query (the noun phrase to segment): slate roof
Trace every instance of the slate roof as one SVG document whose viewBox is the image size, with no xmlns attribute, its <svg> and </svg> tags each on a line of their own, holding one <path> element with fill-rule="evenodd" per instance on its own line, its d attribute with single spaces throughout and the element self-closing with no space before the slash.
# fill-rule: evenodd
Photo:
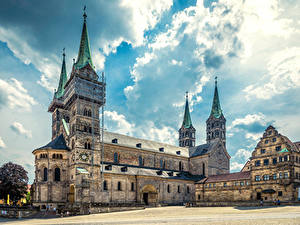
<svg viewBox="0 0 300 225">
<path fill-rule="evenodd" d="M 64 150 L 68 150 L 68 151 L 70 150 L 66 144 L 66 142 L 64 138 L 63 134 L 60 135 L 46 145 L 37 149 L 37 150 L 48 149 L 53 149 Z"/>
<path fill-rule="evenodd" d="M 135 148 L 149 151 L 163 153 L 180 156 L 189 157 L 189 153 L 188 148 L 175 146 L 170 144 L 162 143 L 154 141 L 148 140 L 143 139 L 129 136 L 111 132 L 105 131 L 104 134 L 104 142 L 110 144 Z M 118 139 L 117 143 L 112 143 L 113 138 L 114 139 Z M 141 144 L 141 147 L 139 148 L 135 145 L 140 144 Z M 162 152 L 158 149 L 163 148 L 163 152 Z M 177 154 L 178 151 L 180 151 L 180 154 Z"/>
<path fill-rule="evenodd" d="M 243 172 L 239 172 L 226 174 L 214 175 L 208 177 L 203 179 L 196 183 L 205 183 L 226 181 L 241 180 L 246 179 L 250 179 L 250 171 L 247 171 Z"/>
<path fill-rule="evenodd" d="M 190 157 L 194 157 L 203 155 L 207 154 L 213 150 L 216 146 L 219 143 L 215 141 L 215 142 L 208 143 L 189 148 L 189 155 Z"/>
</svg>

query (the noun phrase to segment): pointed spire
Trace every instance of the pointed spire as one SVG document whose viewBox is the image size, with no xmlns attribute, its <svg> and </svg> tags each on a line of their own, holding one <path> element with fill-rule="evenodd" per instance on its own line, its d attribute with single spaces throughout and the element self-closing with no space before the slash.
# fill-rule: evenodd
<svg viewBox="0 0 300 225">
<path fill-rule="evenodd" d="M 214 97 L 211 111 L 211 115 L 215 117 L 215 118 L 219 118 L 222 114 L 222 112 L 219 99 L 217 85 L 217 75 L 215 78 L 215 84 Z"/>
<path fill-rule="evenodd" d="M 65 47 L 63 50 L 63 59 L 61 71 L 60 77 L 59 84 L 57 91 L 56 91 L 54 96 L 55 98 L 59 98 L 63 96 L 64 94 L 64 87 L 67 81 L 67 76 L 65 60 Z"/>
<path fill-rule="evenodd" d="M 190 128 L 192 125 L 192 123 L 189 110 L 188 97 L 188 92 L 186 92 L 186 101 L 185 110 L 184 117 L 182 125 L 183 126 L 186 128 Z"/>
<path fill-rule="evenodd" d="M 90 47 L 88 34 L 86 20 L 87 16 L 86 11 L 86 6 L 84 6 L 84 12 L 83 16 L 84 20 L 83 24 L 82 33 L 81 37 L 80 46 L 76 63 L 74 65 L 76 69 L 80 69 L 87 65 L 88 64 L 90 64 L 91 67 L 94 68 L 92 61 Z"/>
</svg>

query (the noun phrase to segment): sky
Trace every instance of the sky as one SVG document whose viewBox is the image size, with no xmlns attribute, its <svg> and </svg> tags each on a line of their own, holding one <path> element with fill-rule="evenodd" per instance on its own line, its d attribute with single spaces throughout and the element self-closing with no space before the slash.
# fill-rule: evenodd
<svg viewBox="0 0 300 225">
<path fill-rule="evenodd" d="M 107 85 L 107 103 L 105 109 L 105 128 L 110 131 L 172 144 L 178 145 L 178 130 L 182 124 L 186 91 L 188 91 L 192 122 L 196 130 L 196 145 L 205 143 L 206 133 L 205 122 L 210 113 L 214 88 L 214 77 L 218 75 L 218 87 L 222 110 L 226 118 L 227 138 L 227 149 L 231 157 L 230 171 L 239 171 L 250 156 L 266 127 L 271 124 L 282 134 L 287 136 L 293 141 L 300 141 L 300 0 L 175 0 L 117 0 L 113 1 L 97 0 L 76 1 L 68 0 L 62 1 L 12 0 L 0 1 L 0 164 L 10 161 L 23 165 L 29 173 L 30 181 L 34 179 L 34 163 L 33 150 L 48 143 L 51 139 L 51 116 L 47 109 L 53 97 L 54 89 L 58 87 L 62 58 L 62 49 L 66 48 L 66 60 L 68 76 L 71 70 L 73 59 L 77 57 L 83 20 L 83 5 L 87 7 L 87 22 L 93 62 L 98 73 L 105 72 Z"/>
</svg>

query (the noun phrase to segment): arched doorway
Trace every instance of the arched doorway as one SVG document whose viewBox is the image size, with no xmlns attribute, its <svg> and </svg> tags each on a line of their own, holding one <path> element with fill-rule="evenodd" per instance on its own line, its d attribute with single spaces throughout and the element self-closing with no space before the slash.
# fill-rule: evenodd
<svg viewBox="0 0 300 225">
<path fill-rule="evenodd" d="M 70 185 L 69 196 L 69 201 L 70 203 L 74 203 L 74 193 L 75 191 L 74 184 L 72 184 Z"/>
<path fill-rule="evenodd" d="M 156 203 L 157 203 L 158 199 L 158 194 L 156 188 L 152 185 L 148 184 L 150 185 L 145 185 L 141 190 L 141 199 L 142 203 L 145 203 L 147 205 L 152 205 Z"/>
</svg>

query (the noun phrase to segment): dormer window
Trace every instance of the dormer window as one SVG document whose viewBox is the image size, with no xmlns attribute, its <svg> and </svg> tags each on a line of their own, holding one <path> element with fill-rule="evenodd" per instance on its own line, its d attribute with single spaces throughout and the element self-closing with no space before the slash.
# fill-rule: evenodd
<svg viewBox="0 0 300 225">
<path fill-rule="evenodd" d="M 136 146 L 137 148 L 141 148 L 142 144 L 141 143 L 137 143 Z"/>
<path fill-rule="evenodd" d="M 127 172 L 128 171 L 128 167 L 122 167 L 121 170 L 121 172 Z"/>
<path fill-rule="evenodd" d="M 118 142 L 118 138 L 117 140 L 116 138 L 112 140 L 112 144 L 113 143 L 117 144 Z"/>
<path fill-rule="evenodd" d="M 178 155 L 181 155 L 181 151 L 176 151 L 177 156 Z"/>
<path fill-rule="evenodd" d="M 160 148 L 159 149 L 160 152 L 164 152 L 164 148 L 162 147 Z"/>
</svg>

